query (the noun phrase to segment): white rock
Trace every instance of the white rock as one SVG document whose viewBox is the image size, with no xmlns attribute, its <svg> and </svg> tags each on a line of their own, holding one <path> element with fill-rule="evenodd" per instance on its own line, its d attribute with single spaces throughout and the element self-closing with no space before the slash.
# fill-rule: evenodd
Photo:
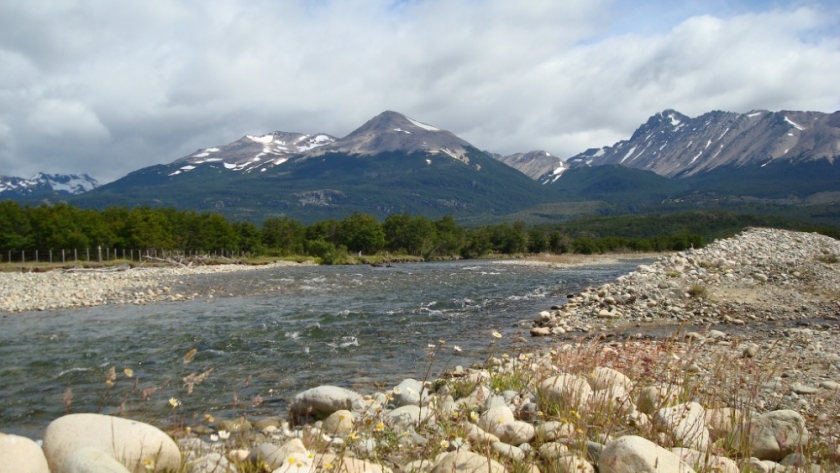
<svg viewBox="0 0 840 473">
<path fill-rule="evenodd" d="M 325 417 L 334 412 L 340 410 L 363 410 L 365 406 L 362 396 L 355 392 L 344 388 L 334 386 L 324 385 L 299 393 L 294 397 L 289 410 L 294 414 L 303 415 L 310 413 L 317 416 Z"/>
<path fill-rule="evenodd" d="M 122 464 L 108 454 L 94 447 L 83 447 L 72 453 L 66 460 L 62 466 L 60 473 L 129 473 L 129 470 Z"/>
<path fill-rule="evenodd" d="M 574 455 L 565 455 L 557 458 L 553 463 L 555 469 L 554 471 L 558 473 L 594 473 L 595 469 L 593 465 L 584 459 Z"/>
<path fill-rule="evenodd" d="M 706 411 L 706 425 L 709 430 L 712 441 L 725 437 L 733 433 L 736 426 L 740 424 L 743 418 L 743 413 L 738 409 L 726 407 L 727 408 L 712 409 Z"/>
<path fill-rule="evenodd" d="M 706 416 L 705 409 L 699 404 L 694 402 L 659 409 L 653 416 L 653 422 L 655 426 L 669 434 L 678 444 L 705 451 L 711 443 L 709 431 L 706 427 Z"/>
<path fill-rule="evenodd" d="M 506 473 L 506 468 L 500 463 L 485 456 L 474 453 L 461 450 L 444 454 L 437 459 L 436 464 L 431 473 Z"/>
<path fill-rule="evenodd" d="M 429 398 L 422 383 L 419 381 L 412 379 L 404 379 L 393 391 L 393 402 L 396 407 L 399 407 L 407 405 L 420 405 L 422 395 L 423 404 L 427 404 Z"/>
<path fill-rule="evenodd" d="M 352 432 L 354 425 L 354 421 L 353 414 L 347 410 L 338 410 L 325 419 L 321 427 L 322 431 L 331 436 L 343 436 Z"/>
<path fill-rule="evenodd" d="M 546 402 L 559 404 L 561 408 L 578 410 L 588 402 L 591 392 L 591 388 L 586 380 L 582 377 L 571 374 L 562 374 L 545 379 L 540 385 L 540 390 L 544 394 Z"/>
<path fill-rule="evenodd" d="M 694 470 L 684 463 L 679 456 L 661 447 L 646 439 L 636 436 L 623 436 L 608 443 L 602 451 L 598 460 L 598 468 L 600 473 L 694 473 Z"/>
<path fill-rule="evenodd" d="M 271 468 L 275 469 L 281 466 L 290 456 L 306 454 L 307 450 L 300 439 L 295 438 L 287 442 L 283 446 L 279 446 L 269 443 L 262 443 L 252 450 L 248 458 L 250 462 L 254 463 L 263 462 Z"/>
<path fill-rule="evenodd" d="M 25 437 L 0 433 L 0 472 L 39 473 L 50 473 L 47 461 L 41 448 L 33 441 Z"/>
<path fill-rule="evenodd" d="M 634 385 L 633 381 L 628 377 L 619 371 L 606 367 L 596 367 L 593 371 L 591 375 L 587 380 L 593 390 L 600 390 L 609 388 L 615 386 L 620 386 L 627 391 L 631 391 Z"/>
<path fill-rule="evenodd" d="M 755 418 L 745 427 L 746 431 L 742 435 L 742 428 L 736 429 L 735 439 L 748 439 L 751 456 L 755 457 L 761 460 L 780 460 L 800 446 L 808 442 L 809 434 L 805 426 L 805 420 L 798 412 L 791 410 L 779 410 L 766 413 Z"/>
<path fill-rule="evenodd" d="M 739 473 L 740 470 L 736 462 L 726 457 L 714 455 L 707 455 L 696 450 L 685 448 L 674 448 L 670 450 L 675 453 L 688 465 L 698 471 L 703 471 L 719 473 Z"/>
<path fill-rule="evenodd" d="M 115 417 L 97 414 L 71 414 L 59 418 L 50 423 L 44 434 L 43 445 L 44 452 L 52 471 L 61 471 L 64 463 L 71 454 L 84 447 L 93 447 L 108 454 L 132 471 L 139 473 L 148 473 L 147 465 L 154 465 L 153 471 L 177 470 L 180 466 L 180 452 L 174 441 L 167 435 L 155 427 L 141 422 Z"/>
</svg>

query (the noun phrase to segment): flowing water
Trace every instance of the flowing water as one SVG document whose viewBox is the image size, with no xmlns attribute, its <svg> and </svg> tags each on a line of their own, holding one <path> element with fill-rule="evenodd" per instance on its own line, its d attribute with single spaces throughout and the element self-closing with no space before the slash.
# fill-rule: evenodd
<svg viewBox="0 0 840 473">
<path fill-rule="evenodd" d="M 323 267 L 289 267 L 189 277 L 178 291 L 213 292 L 214 297 L 176 303 L 157 303 L 144 306 L 105 306 L 96 308 L 6 315 L 0 319 L 0 431 L 39 438 L 47 423 L 66 412 L 104 412 L 159 423 L 194 423 L 208 413 L 216 417 L 283 415 L 293 394 L 321 384 L 333 384 L 365 392 L 390 388 L 406 377 L 428 378 L 458 364 L 468 366 L 491 355 L 515 349 L 513 340 L 519 332 L 530 338 L 517 323 L 566 300 L 566 296 L 587 286 L 601 284 L 633 270 L 639 261 L 604 265 L 563 268 L 469 261 L 437 263 L 403 264 L 385 268 L 361 266 Z M 189 394 L 183 378 L 213 369 Z M 105 384 L 112 366 L 116 375 L 113 386 Z M 529 340 L 527 347 L 534 349 L 544 341 Z M 187 364 L 184 357 L 193 349 L 197 351 Z M 491 334 L 495 329 L 504 335 L 497 341 Z M 172 398 L 181 402 L 176 408 L 169 404 Z"/>
</svg>

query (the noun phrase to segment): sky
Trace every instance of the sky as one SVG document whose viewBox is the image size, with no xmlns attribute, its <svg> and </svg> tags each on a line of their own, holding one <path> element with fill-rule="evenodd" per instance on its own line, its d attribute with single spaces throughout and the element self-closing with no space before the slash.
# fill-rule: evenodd
<svg viewBox="0 0 840 473">
<path fill-rule="evenodd" d="M 541 149 L 563 158 L 625 139 L 650 116 L 669 108 L 693 117 L 714 110 L 744 113 L 754 109 L 840 111 L 840 3 L 835 0 L 527 0 L 153 0 L 116 2 L 101 0 L 0 0 L 0 175 L 30 177 L 36 173 L 88 173 L 105 184 L 139 168 L 173 161 L 198 149 L 232 142 L 246 135 L 280 131 L 329 134 L 341 138 L 384 110 L 393 110 L 454 133 L 481 149 L 503 154 Z"/>
</svg>

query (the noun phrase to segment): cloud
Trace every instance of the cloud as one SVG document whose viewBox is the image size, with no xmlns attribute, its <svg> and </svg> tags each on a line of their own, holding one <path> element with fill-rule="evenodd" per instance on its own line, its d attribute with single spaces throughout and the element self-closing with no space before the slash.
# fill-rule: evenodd
<svg viewBox="0 0 840 473">
<path fill-rule="evenodd" d="M 693 116 L 714 109 L 745 111 L 755 108 L 835 111 L 840 107 L 838 23 L 840 8 L 819 3 L 759 12 L 746 2 L 736 9 L 690 1 L 681 10 L 666 9 L 659 0 L 650 0 L 634 11 L 621 2 L 540 0 L 524 4 L 505 0 L 301 0 L 238 2 L 230 0 L 155 0 L 107 5 L 91 0 L 0 3 L 0 129 L 6 130 L 0 149 L 0 174 L 27 175 L 36 172 L 90 172 L 107 181 L 144 166 L 171 161 L 200 148 L 229 142 L 247 134 L 280 130 L 344 135 L 384 109 L 395 110 L 452 131 L 483 149 L 507 153 L 541 148 L 563 157 L 625 138 L 650 115 L 669 107 Z"/>
</svg>

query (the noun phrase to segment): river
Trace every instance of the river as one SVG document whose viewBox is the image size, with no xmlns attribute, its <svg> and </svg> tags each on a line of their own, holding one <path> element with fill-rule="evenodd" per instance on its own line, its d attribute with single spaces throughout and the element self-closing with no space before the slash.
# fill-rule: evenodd
<svg viewBox="0 0 840 473">
<path fill-rule="evenodd" d="M 66 412 L 97 412 L 117 414 L 158 424 L 194 424 L 209 414 L 217 418 L 284 416 L 288 400 L 296 393 L 321 384 L 335 384 L 365 393 L 391 388 L 405 377 L 431 378 L 458 364 L 466 367 L 493 354 L 536 349 L 547 340 L 533 340 L 517 323 L 566 300 L 566 295 L 592 285 L 599 285 L 635 269 L 639 261 L 564 268 L 513 264 L 496 261 L 463 261 L 395 265 L 391 267 L 345 266 L 301 266 L 195 276 L 184 279 L 178 290 L 214 295 L 187 302 L 115 306 L 4 315 L 0 320 L 0 431 L 40 438 L 47 423 Z M 209 372 L 205 381 L 193 384 L 191 393 L 183 378 Z M 526 336 L 528 343 L 515 345 L 517 334 Z M 502 339 L 492 337 L 493 330 L 502 333 Z"/>
</svg>

